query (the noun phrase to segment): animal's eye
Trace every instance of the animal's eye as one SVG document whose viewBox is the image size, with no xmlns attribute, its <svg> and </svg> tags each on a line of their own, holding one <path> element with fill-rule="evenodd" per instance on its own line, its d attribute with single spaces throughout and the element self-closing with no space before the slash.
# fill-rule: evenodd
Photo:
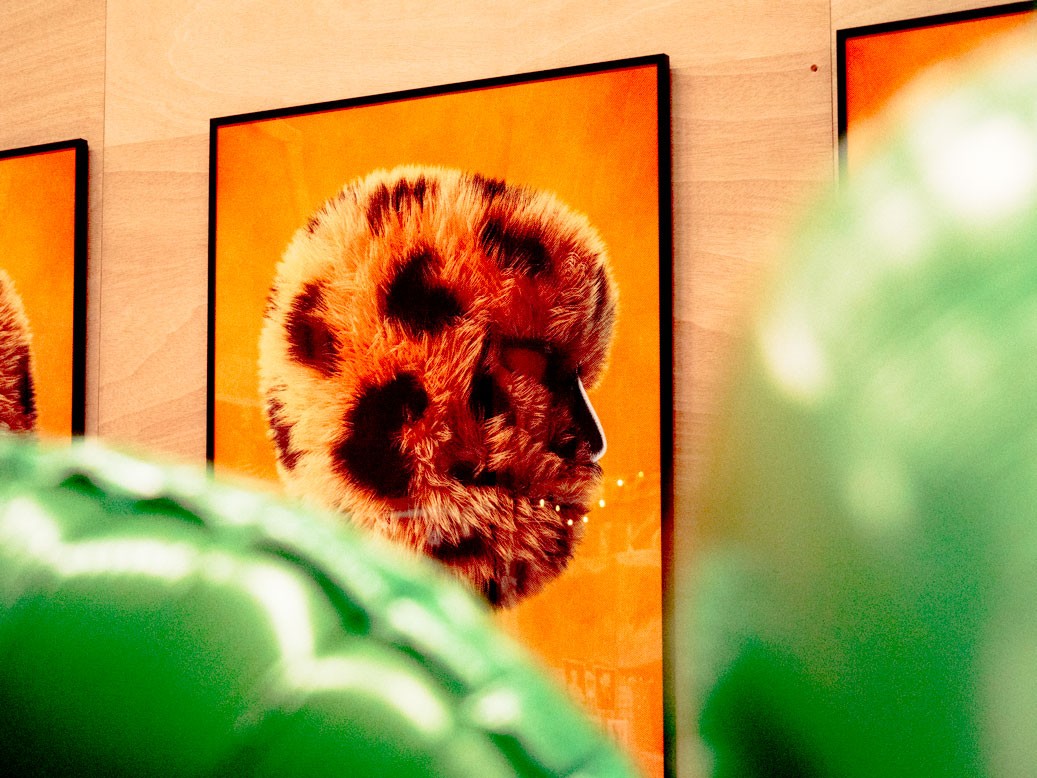
<svg viewBox="0 0 1037 778">
<path fill-rule="evenodd" d="M 502 363 L 510 372 L 528 377 L 540 382 L 544 380 L 547 372 L 548 364 L 548 356 L 541 351 L 527 346 L 509 346 L 502 350 L 501 359 Z"/>
</svg>

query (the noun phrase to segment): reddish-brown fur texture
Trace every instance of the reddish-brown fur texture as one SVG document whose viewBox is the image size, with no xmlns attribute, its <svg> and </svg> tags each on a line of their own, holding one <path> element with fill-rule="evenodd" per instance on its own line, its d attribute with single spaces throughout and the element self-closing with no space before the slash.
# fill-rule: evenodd
<svg viewBox="0 0 1037 778">
<path fill-rule="evenodd" d="M 35 431 L 37 415 L 35 403 L 34 368 L 31 347 L 31 332 L 21 299 L 15 290 L 13 282 L 7 273 L 0 269 L 0 430 L 15 432 Z"/>
<path fill-rule="evenodd" d="M 351 520 L 445 563 L 497 606 L 509 605 L 535 592 L 565 568 L 582 533 L 584 516 L 600 488 L 601 470 L 594 460 L 599 443 L 577 383 L 593 389 L 605 371 L 617 308 L 617 295 L 603 244 L 586 219 L 550 194 L 459 171 L 439 168 L 407 167 L 377 172 L 344 187 L 297 232 L 278 266 L 260 344 L 260 384 L 281 475 L 291 493 L 351 516 Z"/>
</svg>

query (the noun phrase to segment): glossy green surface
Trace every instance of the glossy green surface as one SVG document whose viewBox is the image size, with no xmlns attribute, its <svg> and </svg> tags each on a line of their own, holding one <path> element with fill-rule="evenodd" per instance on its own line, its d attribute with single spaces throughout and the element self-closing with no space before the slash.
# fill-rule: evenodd
<svg viewBox="0 0 1037 778">
<path fill-rule="evenodd" d="M 1037 771 L 1037 165 L 1037 45 L 1025 55 L 929 104 L 907 124 L 903 135 L 817 210 L 752 326 L 717 449 L 701 530 L 695 638 L 698 644 L 694 693 L 701 704 L 700 730 L 713 776 L 1033 776 Z"/>
<path fill-rule="evenodd" d="M 196 470 L 156 466 L 88 443 L 50 451 L 10 438 L 0 438 L 0 762 L 6 775 L 258 776 L 632 776 L 630 764 L 494 627 L 487 613 L 455 583 L 425 563 L 363 539 L 347 530 L 240 488 L 214 484 Z"/>
</svg>

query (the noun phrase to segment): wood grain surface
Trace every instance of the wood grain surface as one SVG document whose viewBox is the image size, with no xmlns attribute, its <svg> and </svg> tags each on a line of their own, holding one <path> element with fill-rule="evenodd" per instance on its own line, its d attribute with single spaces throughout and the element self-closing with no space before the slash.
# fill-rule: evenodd
<svg viewBox="0 0 1037 778">
<path fill-rule="evenodd" d="M 5 0 L 0 7 L 0 150 L 81 138 L 88 142 L 91 175 L 89 185 L 87 313 L 86 408 L 85 430 L 90 434 L 98 428 L 98 402 L 101 337 L 100 333 L 102 198 L 104 138 L 105 0 Z"/>
<path fill-rule="evenodd" d="M 832 0 L 832 30 L 918 18 L 940 14 L 971 10 L 1005 5 L 1013 0 Z"/>
</svg>

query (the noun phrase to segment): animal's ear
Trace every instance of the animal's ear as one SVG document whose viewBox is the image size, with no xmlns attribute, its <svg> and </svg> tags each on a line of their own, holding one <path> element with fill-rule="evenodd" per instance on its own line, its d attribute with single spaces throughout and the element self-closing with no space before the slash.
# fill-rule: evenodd
<svg viewBox="0 0 1037 778">
<path fill-rule="evenodd" d="M 16 432 L 35 431 L 37 419 L 35 392 L 34 361 L 31 348 L 31 329 L 21 300 L 10 277 L 0 269 L 0 428 Z"/>
</svg>

